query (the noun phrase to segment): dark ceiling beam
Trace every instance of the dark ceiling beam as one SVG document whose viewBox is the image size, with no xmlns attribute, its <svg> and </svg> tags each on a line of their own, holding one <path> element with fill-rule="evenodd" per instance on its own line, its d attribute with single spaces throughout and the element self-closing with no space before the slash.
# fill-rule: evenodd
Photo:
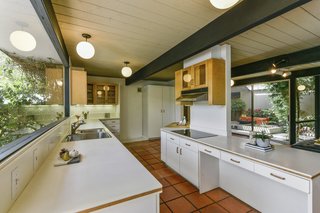
<svg viewBox="0 0 320 213">
<path fill-rule="evenodd" d="M 65 67 L 69 67 L 69 57 L 66 46 L 64 42 L 62 34 L 57 21 L 51 1 L 52 0 L 30 0 L 46 31 L 62 62 Z"/>
<path fill-rule="evenodd" d="M 245 0 L 240 3 L 220 16 L 198 31 L 147 65 L 136 72 L 126 80 L 126 85 L 129 85 L 140 80 L 142 80 L 174 64 L 190 57 L 202 51 L 227 40 L 271 19 L 276 17 L 301 5 L 312 0 Z"/>
<path fill-rule="evenodd" d="M 276 63 L 284 59 L 285 62 L 277 64 L 277 68 L 281 68 L 293 66 L 295 65 L 311 63 L 313 62 L 320 61 L 320 46 L 316 46 L 318 47 L 315 47 L 299 51 L 292 53 L 281 55 L 273 57 L 259 61 L 243 65 L 232 68 L 231 75 L 233 77 L 237 77 L 246 75 L 253 74 L 269 70 L 272 66 L 272 63 Z"/>
</svg>

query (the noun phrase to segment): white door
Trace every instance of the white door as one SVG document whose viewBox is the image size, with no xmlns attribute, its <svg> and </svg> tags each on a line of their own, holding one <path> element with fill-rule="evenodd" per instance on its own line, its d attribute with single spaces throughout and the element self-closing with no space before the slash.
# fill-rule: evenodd
<svg viewBox="0 0 320 213">
<path fill-rule="evenodd" d="M 162 86 L 155 86 L 151 85 L 146 87 L 148 87 L 148 138 L 159 138 L 160 136 L 160 130 L 162 127 Z"/>
<path fill-rule="evenodd" d="M 167 138 L 167 133 L 162 131 L 161 132 L 161 160 L 164 162 L 168 161 L 166 160 L 167 156 L 167 141 L 166 136 Z"/>
<path fill-rule="evenodd" d="M 167 165 L 178 172 L 179 172 L 179 145 L 169 140 L 167 140 Z"/>
<path fill-rule="evenodd" d="M 174 87 L 166 86 L 164 86 L 162 90 L 162 100 L 163 100 L 162 104 L 163 112 L 163 116 L 162 125 L 163 127 L 175 121 L 175 110 L 174 91 Z"/>
<path fill-rule="evenodd" d="M 183 147 L 179 149 L 180 159 L 180 173 L 182 176 L 188 180 L 193 184 L 198 187 L 198 152 L 193 151 L 184 147 Z"/>
</svg>

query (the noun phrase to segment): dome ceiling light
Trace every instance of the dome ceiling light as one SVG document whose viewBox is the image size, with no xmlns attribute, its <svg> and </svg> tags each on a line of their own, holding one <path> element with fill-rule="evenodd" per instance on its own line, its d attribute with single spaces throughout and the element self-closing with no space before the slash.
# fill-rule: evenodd
<svg viewBox="0 0 320 213">
<path fill-rule="evenodd" d="M 210 0 L 210 2 L 212 5 L 218 9 L 226 9 L 231 7 L 235 5 L 239 0 Z"/>
<path fill-rule="evenodd" d="M 28 32 L 24 31 L 15 31 L 10 34 L 10 38 L 9 38 L 12 45 L 19 50 L 22 51 L 26 52 L 34 50 L 36 46 L 36 41 L 33 35 Z"/>
<path fill-rule="evenodd" d="M 130 77 L 132 74 L 132 69 L 127 65 L 131 63 L 129 61 L 125 61 L 124 64 L 126 65 L 122 68 L 121 72 L 124 77 Z"/>
<path fill-rule="evenodd" d="M 306 86 L 304 85 L 300 85 L 297 87 L 298 91 L 304 91 L 306 88 Z"/>
<path fill-rule="evenodd" d="M 95 51 L 94 47 L 91 43 L 86 40 L 92 37 L 91 36 L 91 35 L 84 33 L 83 32 L 82 37 L 86 38 L 85 39 L 85 41 L 82 41 L 77 44 L 76 49 L 77 52 L 80 57 L 85 59 L 89 59 L 93 57 L 95 53 Z"/>
</svg>

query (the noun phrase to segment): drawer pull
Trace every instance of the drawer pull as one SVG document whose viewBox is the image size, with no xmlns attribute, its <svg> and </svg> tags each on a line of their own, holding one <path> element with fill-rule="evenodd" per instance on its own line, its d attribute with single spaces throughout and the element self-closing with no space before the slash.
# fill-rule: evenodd
<svg viewBox="0 0 320 213">
<path fill-rule="evenodd" d="M 176 153 L 179 154 L 178 147 L 176 149 Z"/>
<path fill-rule="evenodd" d="M 237 163 L 240 163 L 240 161 L 235 160 L 231 158 L 230 161 Z"/>
<path fill-rule="evenodd" d="M 174 138 L 169 138 L 172 140 L 174 140 Z"/>
<path fill-rule="evenodd" d="M 186 143 L 185 145 L 187 146 L 191 146 L 191 145 Z"/>
<path fill-rule="evenodd" d="M 272 173 L 270 173 L 270 175 L 276 178 L 283 180 L 287 179 L 286 178 L 276 175 Z"/>
<path fill-rule="evenodd" d="M 207 152 L 209 153 L 212 153 L 212 151 L 205 149 L 203 150 Z"/>
</svg>

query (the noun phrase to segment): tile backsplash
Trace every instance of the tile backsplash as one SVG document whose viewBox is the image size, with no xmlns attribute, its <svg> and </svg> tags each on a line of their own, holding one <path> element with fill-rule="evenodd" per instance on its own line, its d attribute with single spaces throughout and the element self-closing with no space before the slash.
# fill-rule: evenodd
<svg viewBox="0 0 320 213">
<path fill-rule="evenodd" d="M 83 112 L 89 112 L 88 117 L 88 119 L 97 119 L 106 118 L 109 114 L 110 118 L 119 118 L 120 116 L 120 109 L 119 105 L 73 105 L 75 106 L 71 106 L 71 116 L 78 115 L 83 116 L 82 113 Z"/>
</svg>

